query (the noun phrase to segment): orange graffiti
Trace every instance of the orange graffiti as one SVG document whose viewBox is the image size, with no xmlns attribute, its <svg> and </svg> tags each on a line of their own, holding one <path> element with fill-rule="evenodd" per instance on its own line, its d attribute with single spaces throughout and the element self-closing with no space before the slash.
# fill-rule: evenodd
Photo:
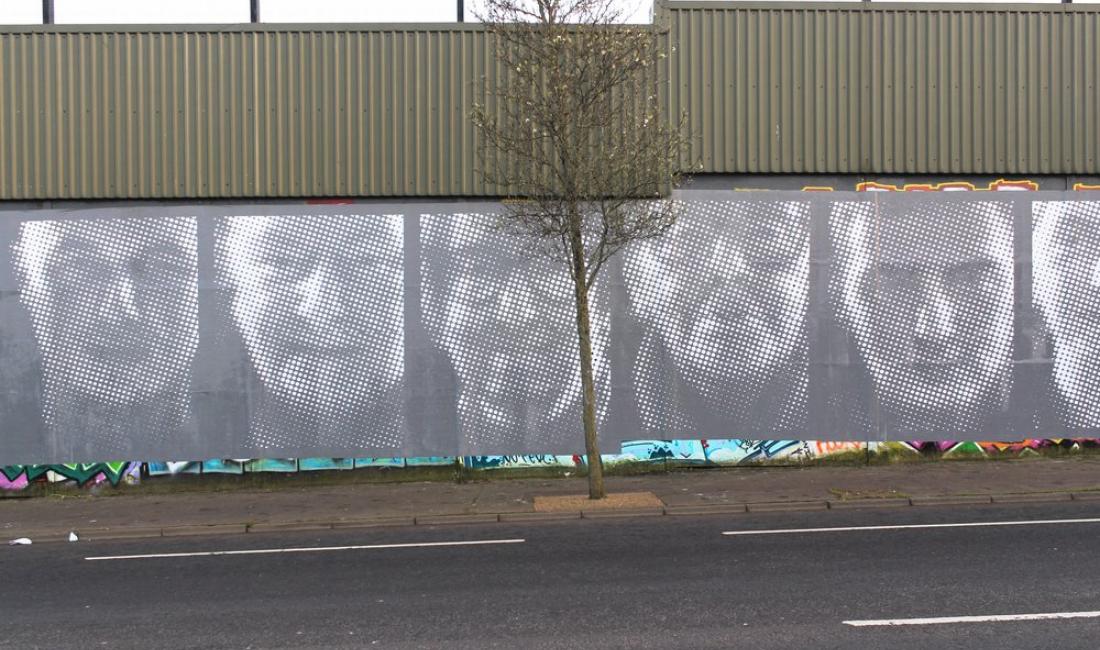
<svg viewBox="0 0 1100 650">
<path fill-rule="evenodd" d="M 863 449 L 863 443 L 859 442 L 845 441 L 816 441 L 816 452 L 818 456 L 822 456 L 840 453 L 846 451 L 857 451 Z"/>
<path fill-rule="evenodd" d="M 969 182 L 959 181 L 951 181 L 934 184 L 905 184 L 901 186 L 870 181 L 857 184 L 856 191 L 862 192 L 881 191 L 930 192 L 959 191 L 1035 191 L 1039 190 L 1038 182 L 1027 180 L 1013 180 L 999 179 L 989 183 L 985 188 L 980 188 Z"/>
<path fill-rule="evenodd" d="M 1083 183 L 1075 183 L 1072 190 L 1079 191 L 1100 191 L 1100 185 L 1096 185 Z"/>
</svg>

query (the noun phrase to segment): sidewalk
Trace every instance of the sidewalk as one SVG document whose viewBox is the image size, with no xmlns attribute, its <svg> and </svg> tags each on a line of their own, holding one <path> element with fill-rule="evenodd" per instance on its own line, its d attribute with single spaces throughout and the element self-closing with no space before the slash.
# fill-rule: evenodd
<svg viewBox="0 0 1100 650">
<path fill-rule="evenodd" d="M 536 509 L 536 497 L 586 494 L 586 479 L 493 479 L 458 484 L 450 482 L 336 485 L 320 487 L 296 487 L 293 477 L 272 490 L 241 489 L 236 491 L 151 494 L 93 495 L 0 499 L 0 542 L 23 536 L 37 542 L 65 540 L 71 530 L 88 539 L 323 529 L 342 527 L 546 520 L 585 517 L 696 514 L 863 507 L 913 507 L 922 505 L 1100 499 L 1100 458 L 1043 459 L 1007 461 L 954 461 L 863 466 L 738 467 L 607 478 L 608 493 L 652 493 L 649 507 L 622 510 L 595 507 L 542 513 Z"/>
</svg>

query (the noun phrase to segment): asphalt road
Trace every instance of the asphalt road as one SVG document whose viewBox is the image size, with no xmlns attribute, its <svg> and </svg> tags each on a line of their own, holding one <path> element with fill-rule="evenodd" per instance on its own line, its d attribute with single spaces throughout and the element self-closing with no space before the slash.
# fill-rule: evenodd
<svg viewBox="0 0 1100 650">
<path fill-rule="evenodd" d="M 1071 503 L 1005 507 L 950 508 L 570 521 L 520 525 L 450 526 L 100 542 L 55 543 L 0 548 L 0 583 L 5 591 L 0 613 L 0 648 L 134 647 L 625 648 L 708 648 L 1011 649 L 1100 647 L 1100 618 L 854 628 L 843 621 L 1100 611 L 1100 522 L 1009 526 L 919 528 L 729 536 L 724 531 L 1100 518 L 1100 504 Z M 524 542 L 270 553 L 90 560 L 86 557 L 516 539 Z"/>
</svg>

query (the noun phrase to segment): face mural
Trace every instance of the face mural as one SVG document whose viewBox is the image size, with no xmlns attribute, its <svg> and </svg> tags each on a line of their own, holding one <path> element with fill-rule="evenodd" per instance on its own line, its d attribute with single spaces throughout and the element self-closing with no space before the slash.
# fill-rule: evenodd
<svg viewBox="0 0 1100 650">
<path fill-rule="evenodd" d="M 1053 377 L 1059 415 L 1067 426 L 1078 428 L 1100 428 L 1100 324 L 1100 201 L 1054 201 L 1033 203 L 1033 294 L 1052 335 L 1054 364 Z"/>
<path fill-rule="evenodd" d="M 624 272 L 632 310 L 645 327 L 646 337 L 636 362 L 635 386 L 644 425 L 671 436 L 688 434 L 700 424 L 691 415 L 704 408 L 730 428 L 706 434 L 764 434 L 783 424 L 793 425 L 805 412 L 805 321 L 808 304 L 810 246 L 808 202 L 684 201 L 678 222 L 661 238 L 637 244 L 624 252 Z M 780 404 L 761 394 L 779 373 L 784 374 Z M 683 384 L 667 386 L 671 372 Z M 762 396 L 768 407 L 753 412 Z"/>
<path fill-rule="evenodd" d="M 458 413 L 467 450 L 488 453 L 528 451 L 538 453 L 575 451 L 584 448 L 580 409 L 581 389 L 572 282 L 564 265 L 522 251 L 520 238 L 493 230 L 492 214 L 456 214 L 452 215 L 426 215 L 422 218 L 424 319 L 433 342 L 448 355 L 458 380 Z M 610 319 L 604 289 L 598 285 L 590 292 L 592 340 L 598 407 L 604 408 L 603 389 L 608 371 L 607 352 Z"/>
<path fill-rule="evenodd" d="M 878 400 L 894 424 L 903 428 L 973 426 L 1001 405 L 1009 387 L 1013 320 L 1013 244 L 1011 210 L 1009 203 L 971 200 L 919 205 L 912 203 L 835 203 L 831 223 L 836 268 L 832 290 L 840 315 L 871 375 Z"/>
<path fill-rule="evenodd" d="M 31 314 L 34 333 L 42 352 L 44 401 L 47 424 L 76 436 L 104 453 L 168 437 L 187 409 L 191 366 L 198 346 L 197 226 L 192 218 L 128 218 L 72 221 L 35 221 L 23 223 L 13 250 L 23 303 Z M 80 454 L 81 441 L 62 441 L 62 447 Z"/>
<path fill-rule="evenodd" d="M 253 367 L 270 398 L 268 408 L 254 418 L 253 443 L 262 447 L 289 447 L 308 443 L 330 448 L 387 447 L 399 446 L 403 430 L 401 405 L 404 356 L 403 218 L 399 215 L 343 215 L 339 216 L 237 216 L 221 219 L 217 229 L 217 257 L 220 280 L 231 289 L 231 318 L 241 334 Z"/>
</svg>

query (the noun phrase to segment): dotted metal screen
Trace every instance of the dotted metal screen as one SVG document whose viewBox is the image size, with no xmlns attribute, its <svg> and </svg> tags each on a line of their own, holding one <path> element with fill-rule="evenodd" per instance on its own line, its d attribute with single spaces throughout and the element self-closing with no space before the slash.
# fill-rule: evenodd
<svg viewBox="0 0 1100 650">
<path fill-rule="evenodd" d="M 1055 425 L 1091 428 L 1100 427 L 1100 339 L 1100 201 L 1075 201 L 1035 202 L 1033 209 L 1032 271 L 1035 301 L 1042 313 L 1052 341 L 1053 368 L 1049 403 L 1054 407 Z"/>
<path fill-rule="evenodd" d="M 249 442 L 259 448 L 297 447 L 304 443 L 333 448 L 397 448 L 403 440 L 404 302 L 403 216 L 399 215 L 351 214 L 335 216 L 234 216 L 219 220 L 216 227 L 216 257 L 219 282 L 228 290 L 231 319 L 244 344 L 249 359 L 263 387 L 265 398 L 253 415 Z"/>
<path fill-rule="evenodd" d="M 450 359 L 457 383 L 457 409 L 464 449 L 559 447 L 580 442 L 580 407 L 582 396 L 572 281 L 565 265 L 531 255 L 522 239 L 495 229 L 494 214 L 426 214 L 422 219 L 423 317 L 430 338 Z M 601 422 L 605 413 L 610 317 L 605 288 L 601 285 L 593 289 L 590 313 L 594 365 Z"/>
<path fill-rule="evenodd" d="M 840 318 L 870 376 L 878 405 L 867 417 L 885 420 L 892 429 L 909 432 L 924 429 L 981 431 L 986 419 L 1002 411 L 1011 387 L 1014 310 L 1014 243 L 1011 204 L 973 200 L 910 205 L 839 203 L 833 206 L 830 225 L 834 250 L 832 296 Z"/>
<path fill-rule="evenodd" d="M 805 426 L 807 369 L 805 324 L 809 299 L 810 245 L 810 205 L 806 202 L 686 201 L 679 219 L 665 237 L 635 245 L 624 254 L 624 278 L 632 310 L 644 331 L 632 378 L 644 431 L 653 436 L 671 436 L 678 432 L 712 429 L 705 423 L 711 419 L 727 431 L 766 434 Z"/>
</svg>

